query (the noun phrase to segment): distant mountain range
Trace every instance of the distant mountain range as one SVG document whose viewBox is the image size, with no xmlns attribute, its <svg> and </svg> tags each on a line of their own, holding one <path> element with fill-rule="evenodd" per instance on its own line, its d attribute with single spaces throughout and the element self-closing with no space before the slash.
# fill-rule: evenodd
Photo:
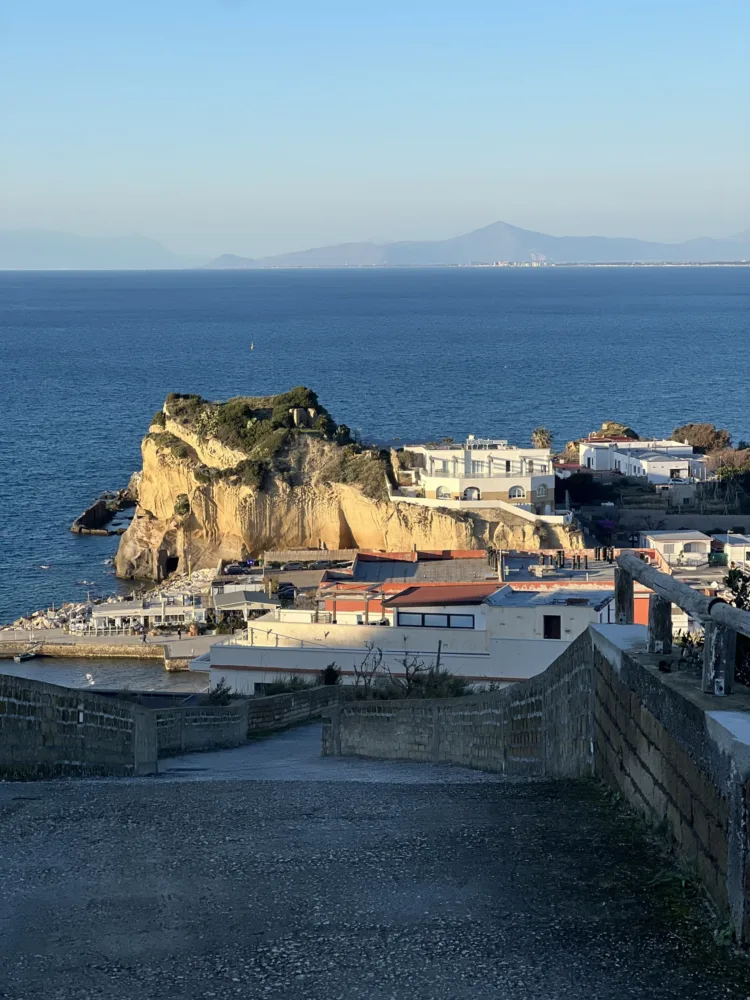
<svg viewBox="0 0 750 1000">
<path fill-rule="evenodd" d="M 676 244 L 657 243 L 625 238 L 591 237 L 558 237 L 522 229 L 503 222 L 497 222 L 483 228 L 450 239 L 437 241 L 407 241 L 384 244 L 366 243 L 348 243 L 254 259 L 227 254 L 219 257 L 206 266 L 217 269 L 286 267 L 399 266 L 462 265 L 478 263 L 547 261 L 552 263 L 681 262 L 706 262 L 750 260 L 750 229 L 727 240 L 700 238 Z"/>
<path fill-rule="evenodd" d="M 40 229 L 0 230 L 0 269 L 41 270 L 74 269 L 86 270 L 149 269 L 168 269 L 181 268 L 203 264 L 204 260 L 194 260 L 175 254 L 156 241 L 139 235 L 123 235 L 111 237 L 93 237 Z"/>
<path fill-rule="evenodd" d="M 0 231 L 0 269 L 38 270 L 75 269 L 87 270 L 211 268 L 215 269 L 314 268 L 357 266 L 419 266 L 506 262 L 597 263 L 750 261 L 750 229 L 725 240 L 701 238 L 675 244 L 656 243 L 624 238 L 590 237 L 557 237 L 526 230 L 497 221 L 486 227 L 450 239 L 437 241 L 408 241 L 380 244 L 368 242 L 340 244 L 255 259 L 226 254 L 206 264 L 204 259 L 176 254 L 154 240 L 138 235 L 95 237 L 38 229 Z"/>
</svg>

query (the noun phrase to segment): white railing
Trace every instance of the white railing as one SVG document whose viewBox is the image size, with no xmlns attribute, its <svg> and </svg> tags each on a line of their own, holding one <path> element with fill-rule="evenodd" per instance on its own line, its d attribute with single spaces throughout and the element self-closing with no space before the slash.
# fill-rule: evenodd
<svg viewBox="0 0 750 1000">
<path fill-rule="evenodd" d="M 501 467 L 495 467 L 490 471 L 480 471 L 474 472 L 459 468 L 453 470 L 449 469 L 444 471 L 422 469 L 414 470 L 420 472 L 419 480 L 432 479 L 455 479 L 459 480 L 527 478 L 537 476 L 548 476 L 553 474 L 546 464 L 536 465 L 531 468 L 527 467 L 516 467 L 508 471 Z"/>
<path fill-rule="evenodd" d="M 498 509 L 513 513 L 527 520 L 534 522 L 539 521 L 550 525 L 571 523 L 573 516 L 571 510 L 558 511 L 554 514 L 537 514 L 520 504 L 513 504 L 499 499 L 491 500 L 461 500 L 425 498 L 401 495 L 390 490 L 389 497 L 392 502 L 416 504 L 429 507 L 462 510 L 481 510 Z"/>
</svg>

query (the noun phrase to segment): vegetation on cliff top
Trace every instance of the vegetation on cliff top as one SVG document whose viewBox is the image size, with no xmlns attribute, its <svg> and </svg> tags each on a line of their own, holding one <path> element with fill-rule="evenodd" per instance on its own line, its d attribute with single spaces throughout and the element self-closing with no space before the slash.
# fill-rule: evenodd
<svg viewBox="0 0 750 1000">
<path fill-rule="evenodd" d="M 203 483 L 220 480 L 262 489 L 274 477 L 286 475 L 290 450 L 302 435 L 311 435 L 328 442 L 332 446 L 321 474 L 324 481 L 348 483 L 359 486 L 368 497 L 381 499 L 387 496 L 386 479 L 389 468 L 386 454 L 363 447 L 352 439 L 349 427 L 336 423 L 311 389 L 300 386 L 278 395 L 265 397 L 236 397 L 222 403 L 205 400 L 200 395 L 172 393 L 167 397 L 164 408 L 152 419 L 152 427 L 164 428 L 170 419 L 203 440 L 214 440 L 247 456 L 231 469 L 218 469 L 198 464 L 194 475 Z M 190 458 L 194 451 L 178 437 L 164 430 L 152 430 L 147 436 L 180 459 Z"/>
</svg>

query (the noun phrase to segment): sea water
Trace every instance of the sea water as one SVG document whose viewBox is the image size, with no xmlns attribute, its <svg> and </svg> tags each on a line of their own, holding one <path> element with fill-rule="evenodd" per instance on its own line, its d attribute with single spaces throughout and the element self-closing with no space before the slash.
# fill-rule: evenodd
<svg viewBox="0 0 750 1000">
<path fill-rule="evenodd" d="M 116 588 L 110 563 L 118 538 L 71 535 L 70 523 L 102 490 L 122 488 L 140 463 L 140 440 L 169 391 L 200 393 L 210 399 L 280 391 L 301 383 L 314 389 L 333 416 L 373 440 L 406 442 L 473 433 L 526 443 L 533 426 L 548 425 L 558 446 L 614 418 L 645 434 L 662 436 L 686 421 L 712 421 L 750 440 L 749 396 L 750 268 L 476 268 L 132 272 L 0 272 L 0 623 L 54 602 L 109 593 Z"/>
</svg>

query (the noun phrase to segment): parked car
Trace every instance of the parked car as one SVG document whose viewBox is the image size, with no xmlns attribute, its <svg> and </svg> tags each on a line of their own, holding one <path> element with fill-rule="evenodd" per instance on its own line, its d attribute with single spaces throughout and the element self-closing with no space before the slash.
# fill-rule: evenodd
<svg viewBox="0 0 750 1000">
<path fill-rule="evenodd" d="M 298 571 L 303 569 L 302 563 L 296 562 L 291 562 L 282 565 L 281 568 L 282 571 Z"/>
</svg>

